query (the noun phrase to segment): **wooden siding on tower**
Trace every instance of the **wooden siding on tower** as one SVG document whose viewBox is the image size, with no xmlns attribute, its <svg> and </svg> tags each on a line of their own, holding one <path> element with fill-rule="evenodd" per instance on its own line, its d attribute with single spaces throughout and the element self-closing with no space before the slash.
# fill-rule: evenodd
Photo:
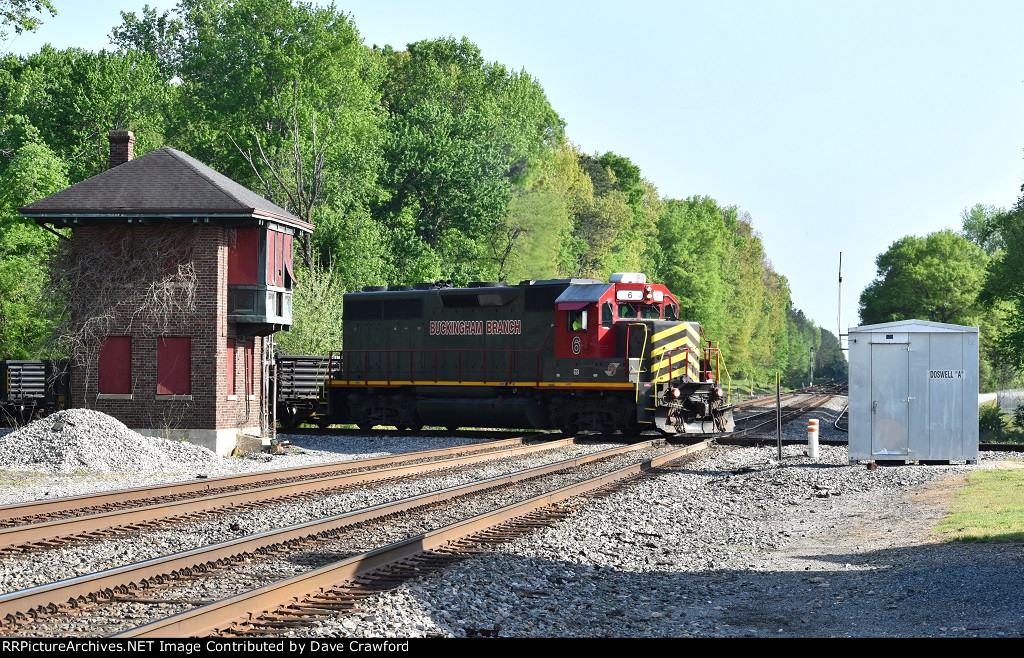
<svg viewBox="0 0 1024 658">
<path fill-rule="evenodd" d="M 236 236 L 234 243 L 230 245 L 228 256 L 228 285 L 257 285 L 259 281 L 258 269 L 259 261 L 259 228 L 243 228 L 235 230 Z"/>
</svg>

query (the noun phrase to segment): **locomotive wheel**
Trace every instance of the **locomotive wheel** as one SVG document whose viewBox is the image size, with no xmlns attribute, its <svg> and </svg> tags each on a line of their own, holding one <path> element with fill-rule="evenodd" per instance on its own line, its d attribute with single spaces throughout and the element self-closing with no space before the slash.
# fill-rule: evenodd
<svg viewBox="0 0 1024 658">
<path fill-rule="evenodd" d="M 418 432 L 422 430 L 424 426 L 422 423 L 416 423 L 408 427 L 409 430 L 413 432 Z"/>
<path fill-rule="evenodd" d="M 579 425 L 569 425 L 560 429 L 564 435 L 569 436 L 574 436 L 579 433 Z"/>
<path fill-rule="evenodd" d="M 452 425 L 449 425 L 444 427 L 447 431 L 454 432 L 458 430 L 460 426 Z"/>
<path fill-rule="evenodd" d="M 361 422 L 355 424 L 360 430 L 367 431 L 372 430 L 375 424 L 368 422 Z"/>
</svg>

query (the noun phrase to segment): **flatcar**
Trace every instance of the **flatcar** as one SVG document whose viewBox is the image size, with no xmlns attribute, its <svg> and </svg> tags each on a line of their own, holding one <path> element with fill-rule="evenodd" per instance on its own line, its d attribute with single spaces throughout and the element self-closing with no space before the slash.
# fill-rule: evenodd
<svg viewBox="0 0 1024 658">
<path fill-rule="evenodd" d="M 70 397 L 66 360 L 1 360 L 0 365 L 0 423 L 9 424 L 23 424 L 58 410 L 67 408 Z"/>
<path fill-rule="evenodd" d="M 617 273 L 606 282 L 593 279 L 530 280 L 514 285 L 481 281 L 459 289 L 442 282 L 370 288 L 344 295 L 343 350 L 331 353 L 331 373 L 322 386 L 321 424 L 352 423 L 365 430 L 380 425 L 416 430 L 424 426 L 535 429 L 555 429 L 574 434 L 580 431 L 638 433 L 652 428 L 667 434 L 709 434 L 733 429 L 732 410 L 722 385 L 723 358 L 718 347 L 704 342 L 699 322 L 679 320 L 679 300 L 663 284 L 649 283 L 643 273 Z"/>
<path fill-rule="evenodd" d="M 275 359 L 276 369 L 276 389 L 277 420 L 283 428 L 290 429 L 298 427 L 305 422 L 319 422 L 317 415 L 322 387 L 330 371 L 330 357 L 321 355 L 292 355 L 278 354 Z"/>
</svg>

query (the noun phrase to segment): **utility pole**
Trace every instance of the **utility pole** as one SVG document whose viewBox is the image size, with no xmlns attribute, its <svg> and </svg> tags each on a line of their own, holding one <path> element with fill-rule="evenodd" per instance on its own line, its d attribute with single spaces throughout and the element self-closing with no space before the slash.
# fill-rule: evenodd
<svg viewBox="0 0 1024 658">
<path fill-rule="evenodd" d="M 815 351 L 813 345 L 810 349 L 810 386 L 813 387 L 813 379 L 815 367 Z"/>
<path fill-rule="evenodd" d="M 841 350 L 848 349 L 848 346 L 844 348 L 843 345 L 842 313 L 842 254 L 840 251 L 839 256 L 838 292 L 839 303 L 838 310 L 838 319 L 837 317 L 838 330 L 837 337 Z"/>
</svg>

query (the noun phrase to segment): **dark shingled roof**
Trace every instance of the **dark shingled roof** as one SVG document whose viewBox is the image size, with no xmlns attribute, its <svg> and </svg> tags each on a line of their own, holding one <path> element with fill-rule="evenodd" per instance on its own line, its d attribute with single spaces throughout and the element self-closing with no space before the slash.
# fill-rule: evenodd
<svg viewBox="0 0 1024 658">
<path fill-rule="evenodd" d="M 310 232 L 313 226 L 183 152 L 167 147 L 162 147 L 62 190 L 20 209 L 22 214 L 45 222 L 47 218 L 87 215 L 130 215 L 151 217 L 165 215 L 215 215 L 256 217 L 274 220 Z"/>
</svg>

